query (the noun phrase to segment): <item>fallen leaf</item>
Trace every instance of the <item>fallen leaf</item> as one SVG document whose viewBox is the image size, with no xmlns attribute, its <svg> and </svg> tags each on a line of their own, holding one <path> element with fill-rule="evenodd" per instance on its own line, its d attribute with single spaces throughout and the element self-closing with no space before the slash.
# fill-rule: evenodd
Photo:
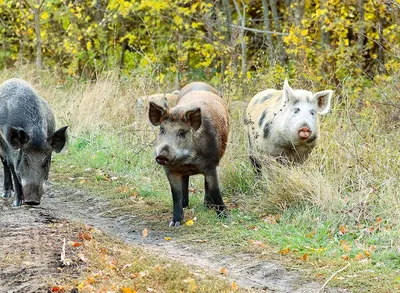
<svg viewBox="0 0 400 293">
<path fill-rule="evenodd" d="M 288 254 L 291 250 L 289 247 L 284 249 L 278 251 L 278 252 L 280 255 L 284 255 Z"/>
<path fill-rule="evenodd" d="M 367 250 L 363 250 L 364 254 L 369 258 L 371 257 L 371 252 Z"/>
<path fill-rule="evenodd" d="M 277 224 L 276 216 L 270 214 L 264 218 L 263 219 L 264 222 L 268 224 Z"/>
<path fill-rule="evenodd" d="M 87 180 L 86 179 L 82 179 L 78 182 L 81 184 L 83 184 L 87 182 Z"/>
<path fill-rule="evenodd" d="M 235 280 L 232 284 L 232 290 L 237 291 L 238 287 L 236 283 L 236 282 Z"/>
<path fill-rule="evenodd" d="M 86 257 L 85 257 L 83 253 L 78 253 L 77 255 L 80 260 L 85 263 L 88 261 Z"/>
<path fill-rule="evenodd" d="M 308 255 L 306 252 L 300 259 L 300 260 L 305 261 L 307 260 Z"/>
<path fill-rule="evenodd" d="M 173 238 L 169 237 L 164 237 L 165 242 L 166 241 L 169 241 Z"/>
<path fill-rule="evenodd" d="M 80 234 L 79 232 L 79 237 L 80 239 L 89 241 L 92 240 L 93 237 L 92 234 L 91 234 L 87 232 L 81 232 Z"/>
<path fill-rule="evenodd" d="M 221 274 L 222 274 L 226 275 L 227 271 L 228 270 L 224 267 L 222 267 L 221 270 Z"/>
<path fill-rule="evenodd" d="M 346 251 L 346 252 L 351 250 L 352 249 L 352 245 L 350 244 L 346 244 L 348 243 L 344 240 L 341 240 L 340 243 L 341 248 L 345 251 Z"/>
<path fill-rule="evenodd" d="M 347 261 L 351 259 L 350 258 L 349 255 L 345 255 L 345 254 L 341 256 L 342 259 Z"/>
<path fill-rule="evenodd" d="M 195 223 L 194 222 L 193 220 L 189 220 L 184 224 L 187 226 L 191 226 Z"/>
<path fill-rule="evenodd" d="M 206 239 L 194 239 L 190 241 L 198 243 L 205 243 L 209 241 Z"/>
<path fill-rule="evenodd" d="M 142 236 L 143 240 L 148 236 L 148 230 L 146 227 L 142 232 Z"/>
<path fill-rule="evenodd" d="M 339 233 L 340 235 L 344 235 L 348 232 L 348 228 L 347 230 L 346 225 L 339 225 Z"/>
<path fill-rule="evenodd" d="M 381 223 L 383 219 L 381 218 L 383 217 L 376 217 L 376 223 Z"/>
<path fill-rule="evenodd" d="M 365 254 L 361 252 L 359 253 L 354 257 L 354 261 L 360 261 L 366 258 Z"/>
<path fill-rule="evenodd" d="M 79 247 L 80 246 L 84 244 L 81 242 L 68 241 L 68 245 L 74 247 Z"/>
<path fill-rule="evenodd" d="M 130 276 L 133 278 L 140 278 L 145 277 L 148 273 L 148 271 L 144 271 L 136 273 L 135 273 Z"/>
<path fill-rule="evenodd" d="M 54 286 L 51 290 L 51 292 L 64 292 L 65 290 L 66 289 L 62 286 Z"/>
<path fill-rule="evenodd" d="M 122 287 L 121 290 L 123 293 L 136 293 L 137 291 L 132 289 L 128 287 Z"/>
</svg>

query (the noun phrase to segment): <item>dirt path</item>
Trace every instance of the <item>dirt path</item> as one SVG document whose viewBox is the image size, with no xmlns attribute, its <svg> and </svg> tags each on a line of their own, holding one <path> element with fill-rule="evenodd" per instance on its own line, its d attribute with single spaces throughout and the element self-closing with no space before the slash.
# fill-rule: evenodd
<svg viewBox="0 0 400 293">
<path fill-rule="evenodd" d="M 212 272 L 220 272 L 221 268 L 225 267 L 229 273 L 227 278 L 234 280 L 242 287 L 254 288 L 261 292 L 315 292 L 323 285 L 316 283 L 301 283 L 297 275 L 288 271 L 276 261 L 269 262 L 258 260 L 248 255 L 221 255 L 216 251 L 204 251 L 198 246 L 192 246 L 172 241 L 165 241 L 163 232 L 151 231 L 143 244 L 141 232 L 147 224 L 133 215 L 125 214 L 112 218 L 105 215 L 110 213 L 110 204 L 105 200 L 78 190 L 68 189 L 51 185 L 39 208 L 31 208 L 27 207 L 11 208 L 11 200 L 0 198 L 0 292 L 46 292 L 44 283 L 40 281 L 39 276 L 53 277 L 57 275 L 57 266 L 59 261 L 62 239 L 69 233 L 74 233 L 68 230 L 68 221 L 77 221 L 92 225 L 109 234 L 116 236 L 130 244 L 142 246 L 147 250 L 187 264 L 201 267 Z M 323 292 L 349 292 L 349 291 L 329 289 Z M 56 225 L 47 225 L 54 222 Z"/>
</svg>

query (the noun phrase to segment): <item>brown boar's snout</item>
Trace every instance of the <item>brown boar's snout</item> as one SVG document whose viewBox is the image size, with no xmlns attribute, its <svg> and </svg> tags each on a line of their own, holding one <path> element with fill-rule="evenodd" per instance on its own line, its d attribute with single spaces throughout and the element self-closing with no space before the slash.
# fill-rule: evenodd
<svg viewBox="0 0 400 293">
<path fill-rule="evenodd" d="M 168 165 L 169 161 L 168 157 L 164 155 L 158 155 L 156 158 L 157 163 L 161 165 Z"/>
<path fill-rule="evenodd" d="M 309 138 L 312 134 L 312 132 L 310 128 L 305 126 L 303 127 L 302 127 L 298 130 L 298 134 L 300 138 L 300 139 L 304 139 L 305 140 Z"/>
</svg>

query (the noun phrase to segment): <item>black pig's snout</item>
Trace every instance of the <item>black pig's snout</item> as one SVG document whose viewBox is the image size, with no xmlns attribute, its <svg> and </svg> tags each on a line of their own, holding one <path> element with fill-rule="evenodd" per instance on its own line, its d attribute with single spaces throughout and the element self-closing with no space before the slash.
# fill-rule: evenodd
<svg viewBox="0 0 400 293">
<path fill-rule="evenodd" d="M 167 165 L 169 162 L 168 156 L 167 158 L 165 155 L 158 155 L 156 158 L 157 163 L 161 165 Z"/>
</svg>

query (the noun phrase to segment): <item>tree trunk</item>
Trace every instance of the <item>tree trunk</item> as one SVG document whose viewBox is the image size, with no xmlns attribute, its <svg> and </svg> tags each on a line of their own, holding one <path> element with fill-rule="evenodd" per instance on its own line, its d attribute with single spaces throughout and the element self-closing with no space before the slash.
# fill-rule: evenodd
<svg viewBox="0 0 400 293">
<path fill-rule="evenodd" d="M 279 20 L 279 16 L 277 6 L 277 0 L 269 0 L 272 14 L 274 22 L 275 31 L 279 32 L 283 32 L 281 30 L 281 26 Z M 286 64 L 286 51 L 284 47 L 283 40 L 281 35 L 277 35 L 278 45 L 280 49 L 280 61 L 282 66 Z"/>
<path fill-rule="evenodd" d="M 269 16 L 269 8 L 267 2 L 267 0 L 262 0 L 263 10 L 263 17 L 265 29 L 268 31 L 271 31 L 271 28 Z M 274 47 L 272 34 L 268 33 L 266 33 L 266 37 L 268 42 L 267 47 L 268 45 L 269 59 L 270 67 L 272 67 L 274 63 Z"/>
<path fill-rule="evenodd" d="M 359 0 L 359 26 L 357 42 L 358 48 L 358 67 L 363 70 L 364 60 L 364 55 L 363 53 L 365 37 L 365 22 L 364 17 L 365 11 L 364 4 L 364 0 Z"/>
<path fill-rule="evenodd" d="M 242 65 L 241 63 L 242 75 L 241 80 L 243 93 L 243 97 L 246 101 L 247 97 L 247 68 L 246 47 L 246 41 L 244 35 L 245 19 L 246 7 L 244 3 L 242 1 L 243 9 L 243 13 L 240 12 L 240 8 L 236 1 L 237 0 L 234 0 L 235 7 L 239 16 L 241 25 L 240 32 L 239 36 L 241 45 L 241 49 Z"/>
<path fill-rule="evenodd" d="M 37 43 L 36 46 L 36 66 L 37 70 L 41 70 L 42 68 L 42 44 L 41 35 L 40 18 L 40 14 L 41 0 L 36 0 L 35 6 L 33 10 L 34 11 L 35 29 Z"/>
</svg>

